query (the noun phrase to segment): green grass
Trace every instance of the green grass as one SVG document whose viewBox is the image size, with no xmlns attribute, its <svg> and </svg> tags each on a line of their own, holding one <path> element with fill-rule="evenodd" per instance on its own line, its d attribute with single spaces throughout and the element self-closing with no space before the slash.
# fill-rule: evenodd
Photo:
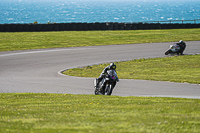
<svg viewBox="0 0 200 133">
<path fill-rule="evenodd" d="M 181 98 L 177 99 L 173 98 L 131 97 L 107 96 L 81 95 L 59 94 L 24 94 L 2 93 L 0 95 L 0 132 L 3 133 L 11 132 L 16 133 L 25 133 L 29 132 L 34 133 L 53 133 L 60 132 L 64 133 L 68 132 L 71 133 L 75 132 L 86 133 L 101 133 L 105 132 L 114 133 L 130 132 L 141 133 L 173 133 L 198 133 L 200 130 L 200 99 L 183 99 Z"/>
<path fill-rule="evenodd" d="M 200 40 L 199 36 L 200 32 L 199 28 L 196 29 L 182 29 L 160 30 L 139 30 L 105 31 L 74 31 L 52 32 L 0 32 L 0 51 L 24 50 L 31 49 L 51 48 L 70 47 L 93 46 L 102 45 L 125 44 L 143 43 L 164 42 L 176 42 L 180 40 L 189 41 Z"/>
<path fill-rule="evenodd" d="M 116 62 L 117 67 L 117 71 L 119 79 L 138 79 L 151 80 L 164 81 L 179 82 L 183 83 L 184 82 L 198 84 L 200 84 L 200 55 L 187 55 L 183 56 L 179 56 L 162 58 L 144 59 L 138 59 L 129 61 L 121 62 Z M 82 68 L 78 68 L 70 69 L 64 72 L 63 73 L 67 75 L 83 77 L 98 77 L 101 72 L 108 64 L 101 64 L 99 65 L 89 66 Z"/>
<path fill-rule="evenodd" d="M 29 132 L 36 133 L 50 133 L 61 132 L 66 133 L 81 132 L 92 133 L 113 132 L 122 133 L 129 132 L 144 133 L 148 132 L 152 133 L 156 133 L 160 132 L 165 133 L 190 133 L 188 132 L 196 133 L 200 131 L 200 99 L 194 99 L 171 98 L 133 97 L 104 96 L 84 95 L 56 94 L 28 94 L 0 93 L 0 132 L 3 133 L 11 132 L 16 133 L 25 133 Z M 77 31 L 55 32 L 31 32 L 9 33 L 0 33 L 0 51 L 24 50 L 31 49 L 70 47 L 90 46 L 99 45 L 126 44 L 141 43 L 164 42 L 173 42 L 182 39 L 185 41 L 190 41 L 199 40 L 200 29 L 177 29 L 175 30 L 147 30 L 125 31 Z M 151 79 L 162 73 L 161 65 L 162 66 L 167 66 L 173 74 L 180 78 L 180 76 L 176 74 L 181 73 L 178 65 L 176 62 L 180 58 L 187 59 L 188 63 L 186 64 L 181 61 L 178 62 L 183 64 L 184 74 L 180 75 L 182 76 L 186 74 L 191 77 L 177 82 L 184 82 L 199 83 L 199 55 L 193 56 L 184 56 L 160 59 L 162 58 L 152 59 L 143 59 L 126 62 L 117 62 L 117 67 L 119 78 L 125 78 L 124 75 L 130 78 L 135 75 L 139 78 L 138 79 L 146 77 L 151 80 L 157 80 L 155 79 Z M 89 66 L 83 69 L 87 70 L 77 69 L 72 72 L 77 72 L 83 76 L 90 76 L 98 77 L 100 73 L 107 64 L 104 64 L 96 66 Z M 147 70 L 143 73 L 144 68 L 149 68 L 155 71 L 149 72 Z M 91 75 L 91 70 L 95 70 L 95 75 Z M 127 69 L 122 66 L 129 64 Z M 154 76 L 147 75 L 146 72 Z M 89 70 L 89 74 L 85 72 Z M 191 79 L 194 77 L 198 77 L 195 79 Z M 152 65 L 157 64 L 156 67 Z"/>
</svg>

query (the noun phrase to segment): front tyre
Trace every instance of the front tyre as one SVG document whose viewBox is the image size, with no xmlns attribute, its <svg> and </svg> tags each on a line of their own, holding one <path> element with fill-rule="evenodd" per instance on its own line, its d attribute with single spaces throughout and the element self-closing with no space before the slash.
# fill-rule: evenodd
<svg viewBox="0 0 200 133">
<path fill-rule="evenodd" d="M 97 95 L 98 95 L 98 93 L 97 89 L 95 89 L 94 94 Z"/>
<path fill-rule="evenodd" d="M 166 51 L 165 54 L 166 55 L 167 55 L 172 52 L 171 51 L 170 49 Z"/>
<path fill-rule="evenodd" d="M 111 95 L 112 93 L 113 88 L 112 84 L 108 84 L 106 87 L 105 91 L 105 95 Z"/>
</svg>

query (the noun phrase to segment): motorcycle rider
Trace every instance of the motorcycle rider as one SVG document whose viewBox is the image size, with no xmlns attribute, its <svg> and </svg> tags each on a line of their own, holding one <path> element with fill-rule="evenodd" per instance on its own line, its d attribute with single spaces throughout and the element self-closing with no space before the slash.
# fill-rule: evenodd
<svg viewBox="0 0 200 133">
<path fill-rule="evenodd" d="M 181 55 L 183 55 L 183 51 L 184 51 L 186 47 L 186 43 L 184 41 L 180 40 L 179 43 L 176 44 L 180 46 L 180 50 L 177 52 L 178 56 L 180 52 Z"/>
<path fill-rule="evenodd" d="M 104 69 L 100 75 L 98 79 L 97 77 L 97 81 L 96 85 L 97 87 L 99 83 L 103 78 L 106 74 L 108 70 L 112 70 L 110 69 L 116 70 L 116 65 L 113 63 L 109 63 L 111 64 L 104 68 Z M 119 81 L 119 80 L 118 79 L 118 81 Z"/>
</svg>

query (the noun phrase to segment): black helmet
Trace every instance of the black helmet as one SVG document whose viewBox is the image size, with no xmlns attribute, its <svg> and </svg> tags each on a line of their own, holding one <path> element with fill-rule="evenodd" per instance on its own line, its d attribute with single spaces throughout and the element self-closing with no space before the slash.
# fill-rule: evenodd
<svg viewBox="0 0 200 133">
<path fill-rule="evenodd" d="M 116 65 L 114 63 L 110 63 L 109 67 L 110 65 L 110 69 L 114 69 L 115 70 L 116 69 Z"/>
</svg>

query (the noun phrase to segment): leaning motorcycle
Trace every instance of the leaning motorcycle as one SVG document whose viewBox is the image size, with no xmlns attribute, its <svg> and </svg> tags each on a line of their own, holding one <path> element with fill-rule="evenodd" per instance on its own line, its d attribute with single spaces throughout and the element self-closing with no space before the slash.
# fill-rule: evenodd
<svg viewBox="0 0 200 133">
<path fill-rule="evenodd" d="M 165 55 L 172 54 L 178 53 L 176 54 L 178 54 L 180 50 L 180 46 L 178 44 L 174 43 L 175 44 L 170 45 L 170 47 L 165 53 Z"/>
<path fill-rule="evenodd" d="M 107 74 L 105 74 L 104 78 L 100 81 L 98 85 L 97 84 L 97 79 L 94 80 L 94 87 L 95 89 L 94 94 L 97 95 L 111 95 L 114 88 L 116 84 L 116 82 L 118 82 L 119 81 L 116 71 L 112 69 L 113 70 L 109 70 L 108 69 Z"/>
</svg>

